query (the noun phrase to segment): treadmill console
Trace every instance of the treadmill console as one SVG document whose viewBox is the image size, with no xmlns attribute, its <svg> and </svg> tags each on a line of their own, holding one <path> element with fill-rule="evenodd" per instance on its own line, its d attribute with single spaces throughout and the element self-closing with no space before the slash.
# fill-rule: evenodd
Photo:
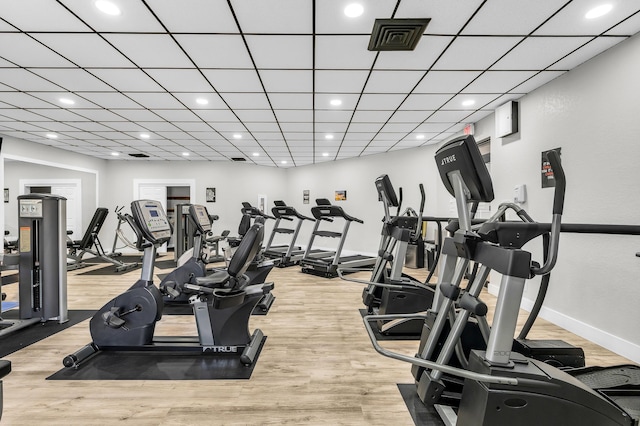
<svg viewBox="0 0 640 426">
<path fill-rule="evenodd" d="M 201 205 L 194 205 L 189 206 L 189 214 L 201 233 L 204 234 L 208 233 L 211 229 L 211 224 L 209 215 L 207 210 L 205 206 Z"/>
<path fill-rule="evenodd" d="M 162 244 L 171 238 L 172 231 L 171 226 L 160 202 L 152 200 L 138 200 L 132 202 L 131 209 L 135 221 L 147 240 L 154 244 Z"/>
</svg>

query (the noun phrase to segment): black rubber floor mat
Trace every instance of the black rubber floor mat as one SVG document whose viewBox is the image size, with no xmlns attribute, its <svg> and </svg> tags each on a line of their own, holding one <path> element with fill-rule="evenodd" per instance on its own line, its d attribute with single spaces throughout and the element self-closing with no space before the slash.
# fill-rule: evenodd
<svg viewBox="0 0 640 426">
<path fill-rule="evenodd" d="M 88 276 L 97 275 L 122 275 L 136 270 L 139 276 L 139 269 L 141 268 L 141 264 L 139 264 L 135 267 L 124 271 L 117 271 L 115 265 L 111 265 L 100 268 L 78 273 L 78 275 L 90 275 Z"/>
<path fill-rule="evenodd" d="M 246 366 L 241 363 L 238 355 L 203 354 L 199 352 L 125 352 L 111 351 L 99 352 L 75 369 L 71 368 L 64 368 L 48 377 L 47 380 L 211 380 L 250 379 L 258 358 L 266 340 L 264 336 L 254 362 L 251 366 Z"/>
<path fill-rule="evenodd" d="M 82 321 L 91 317 L 95 311 L 91 310 L 68 310 L 69 321 L 62 324 L 52 321 L 32 325 L 0 338 L 0 358 L 19 350 L 75 325 Z M 7 320 L 18 319 L 18 310 L 16 309 L 2 313 L 3 319 Z"/>
<path fill-rule="evenodd" d="M 19 281 L 19 274 L 17 273 L 12 273 L 14 274 L 9 274 L 2 276 L 1 280 L 3 286 L 6 285 L 15 283 Z"/>
<path fill-rule="evenodd" d="M 434 408 L 426 406 L 418 397 L 415 384 L 397 384 L 398 388 L 416 426 L 439 426 L 444 425 L 444 422 L 442 421 Z"/>
<path fill-rule="evenodd" d="M 403 340 L 420 340 L 420 334 L 413 335 L 415 334 L 406 335 L 402 334 L 388 334 L 390 335 L 380 333 L 375 326 L 372 328 L 377 340 L 380 341 Z M 368 314 L 366 309 L 359 309 L 359 314 L 363 317 Z"/>
</svg>

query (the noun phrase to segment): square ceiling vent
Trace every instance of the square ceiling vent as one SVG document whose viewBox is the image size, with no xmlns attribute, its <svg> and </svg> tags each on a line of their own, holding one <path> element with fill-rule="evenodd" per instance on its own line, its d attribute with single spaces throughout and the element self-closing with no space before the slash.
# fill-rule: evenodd
<svg viewBox="0 0 640 426">
<path fill-rule="evenodd" d="M 421 37 L 430 21 L 430 18 L 422 19 L 376 19 L 373 28 L 368 48 L 371 51 L 397 51 L 414 50 Z"/>
</svg>

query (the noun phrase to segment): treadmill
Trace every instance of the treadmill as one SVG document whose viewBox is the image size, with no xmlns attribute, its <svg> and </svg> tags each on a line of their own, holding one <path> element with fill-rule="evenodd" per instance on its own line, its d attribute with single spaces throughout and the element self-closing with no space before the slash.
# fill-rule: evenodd
<svg viewBox="0 0 640 426">
<path fill-rule="evenodd" d="M 362 255 L 341 256 L 341 254 L 351 222 L 363 223 L 362 220 L 346 214 L 342 208 L 338 206 L 332 205 L 328 199 L 316 199 L 317 206 L 311 208 L 312 213 L 316 220 L 315 226 L 303 257 L 300 261 L 302 268 L 302 272 L 322 276 L 328 278 L 338 277 L 337 268 L 360 268 L 373 266 L 376 262 L 376 258 Z M 332 256 L 324 258 L 315 258 L 312 256 L 313 244 L 316 236 L 330 238 L 339 238 L 339 242 L 335 252 Z M 344 227 L 342 232 L 322 231 L 318 229 L 320 225 L 323 221 L 333 222 L 336 219 L 341 219 L 345 221 Z"/>
<path fill-rule="evenodd" d="M 263 254 L 267 257 L 273 259 L 279 259 L 278 267 L 288 267 L 298 264 L 304 256 L 305 252 L 301 247 L 295 245 L 300 230 L 303 222 L 307 220 L 315 222 L 315 219 L 301 214 L 294 208 L 279 200 L 280 201 L 274 201 L 275 207 L 272 208 L 272 213 L 276 218 L 276 222 L 273 229 Z M 290 245 L 274 247 L 272 244 L 276 234 L 292 234 Z M 336 252 L 317 249 L 310 251 L 309 256 L 315 258 L 320 258 L 332 256 Z M 295 227 L 291 228 L 280 227 L 281 220 L 293 221 L 297 220 Z"/>
</svg>

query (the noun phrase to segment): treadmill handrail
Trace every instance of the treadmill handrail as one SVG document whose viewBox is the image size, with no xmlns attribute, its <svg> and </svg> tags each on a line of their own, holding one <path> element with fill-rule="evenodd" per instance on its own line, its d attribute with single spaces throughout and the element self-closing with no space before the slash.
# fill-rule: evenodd
<svg viewBox="0 0 640 426">
<path fill-rule="evenodd" d="M 313 216 L 317 219 L 323 219 L 327 218 L 340 217 L 350 222 L 355 222 L 363 224 L 364 221 L 355 217 L 348 215 L 341 207 L 333 205 L 319 205 L 311 208 Z"/>
</svg>

